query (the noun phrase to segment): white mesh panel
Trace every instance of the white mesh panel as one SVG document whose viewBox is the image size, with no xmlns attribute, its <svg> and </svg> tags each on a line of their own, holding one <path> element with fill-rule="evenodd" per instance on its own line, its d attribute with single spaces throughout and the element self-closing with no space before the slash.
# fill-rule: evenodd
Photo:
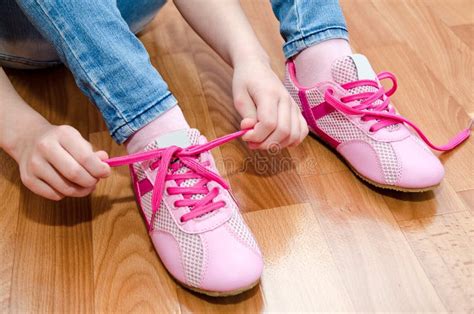
<svg viewBox="0 0 474 314">
<path fill-rule="evenodd" d="M 137 163 L 136 162 L 133 166 L 135 173 L 139 181 L 144 179 L 146 176 L 145 172 L 144 172 L 141 164 Z"/>
<path fill-rule="evenodd" d="M 309 90 L 306 92 L 307 98 L 311 108 L 312 108 L 324 102 L 324 97 L 318 90 L 314 89 L 310 90 Z"/>
<path fill-rule="evenodd" d="M 248 227 L 245 223 L 238 209 L 236 209 L 231 219 L 228 221 L 228 225 L 233 232 L 248 246 L 257 252 L 261 252 L 260 251 L 257 244 L 251 232 Z"/>
<path fill-rule="evenodd" d="M 354 140 L 361 140 L 370 144 L 376 152 L 381 165 L 385 180 L 387 184 L 395 184 L 398 180 L 401 174 L 401 168 L 394 150 L 390 143 L 376 141 L 369 137 L 349 121 L 344 115 L 339 112 L 335 111 L 323 117 L 316 121 L 317 126 L 327 134 L 333 138 L 340 142 L 346 142 Z"/>
<path fill-rule="evenodd" d="M 291 80 L 291 79 L 287 70 L 284 82 L 284 85 L 288 91 L 290 95 L 300 108 L 301 111 L 302 109 L 302 105 L 300 101 L 298 93 L 298 89 Z M 312 89 L 307 91 L 307 97 L 309 104 L 311 108 L 324 102 L 324 96 L 316 89 Z"/>
<path fill-rule="evenodd" d="M 189 141 L 189 142 L 191 145 L 195 145 L 198 144 L 199 139 L 200 135 L 199 131 L 195 129 L 189 129 L 187 133 Z"/>
<path fill-rule="evenodd" d="M 358 79 L 357 67 L 351 57 L 347 56 L 348 57 L 341 58 L 335 61 L 333 65 L 331 70 L 333 78 L 338 84 L 343 84 L 354 81 L 357 81 Z"/>
<path fill-rule="evenodd" d="M 146 220 L 149 224 L 151 224 L 152 208 L 152 196 L 153 192 L 151 191 L 142 196 L 141 199 L 141 204 L 142 210 L 145 216 Z"/>
<path fill-rule="evenodd" d="M 154 230 L 161 230 L 172 234 L 178 243 L 181 253 L 183 259 L 184 269 L 188 285 L 198 287 L 201 279 L 204 255 L 203 251 L 203 247 L 200 236 L 196 234 L 189 234 L 180 230 L 174 221 L 162 202 L 158 213 L 154 223 Z"/>
<path fill-rule="evenodd" d="M 298 95 L 298 91 L 297 87 L 293 84 L 289 75 L 288 71 L 287 69 L 284 81 L 284 85 L 289 93 L 290 95 L 299 107 L 301 111 L 302 110 L 302 106 Z"/>
</svg>

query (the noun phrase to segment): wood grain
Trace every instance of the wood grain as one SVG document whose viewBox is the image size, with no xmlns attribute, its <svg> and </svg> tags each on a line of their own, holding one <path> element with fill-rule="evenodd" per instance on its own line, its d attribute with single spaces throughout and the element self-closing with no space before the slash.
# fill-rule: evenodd
<svg viewBox="0 0 474 314">
<path fill-rule="evenodd" d="M 452 32 L 444 23 L 439 23 L 438 14 L 433 13 L 422 3 L 407 1 L 378 0 L 373 2 L 385 22 L 391 25 L 396 25 L 395 32 L 393 27 L 391 32 L 408 47 L 414 51 L 418 51 L 420 58 L 423 62 L 432 72 L 432 76 L 443 82 L 444 85 L 452 92 L 455 99 L 460 104 L 469 112 L 473 111 L 474 105 L 472 101 L 473 92 L 471 87 L 471 83 L 473 79 L 472 62 L 473 62 L 469 47 L 456 36 Z M 445 42 L 449 42 L 448 46 Z"/>
<path fill-rule="evenodd" d="M 88 198 L 76 199 L 68 199 L 55 203 L 39 198 L 22 186 L 20 192 L 18 210 L 19 219 L 16 228 L 16 233 L 10 302 L 11 312 L 48 312 L 52 311 L 63 312 L 77 311 L 82 312 L 93 312 L 93 288 L 91 212 Z M 89 132 L 87 111 L 82 108 L 89 105 L 74 84 L 72 76 L 62 67 L 47 71 L 27 72 L 17 71 L 10 73 L 16 88 L 29 104 L 39 111 L 49 120 L 56 124 L 71 124 L 87 137 Z"/>
<path fill-rule="evenodd" d="M 112 177 L 100 183 L 91 200 L 93 220 L 93 242 L 95 302 L 95 310 L 100 313 L 132 312 L 143 313 L 151 313 L 158 309 L 168 313 L 177 312 L 179 307 L 173 281 L 159 261 L 149 238 L 145 224 L 138 210 L 130 183 L 128 168 L 123 167 L 114 171 Z M 125 154 L 124 148 L 116 146 L 103 132 L 91 135 L 91 140 L 93 144 L 107 149 L 114 156 Z"/>
<path fill-rule="evenodd" d="M 385 204 L 381 195 L 374 193 L 366 184 L 355 178 L 348 170 L 319 176 L 307 177 L 303 179 L 319 221 L 337 265 L 344 283 L 353 302 L 355 310 L 365 312 L 396 311 L 403 312 L 426 311 L 441 311 L 445 309 L 435 290 L 423 270 L 391 213 Z"/>
<path fill-rule="evenodd" d="M 381 190 L 379 191 L 384 197 L 385 202 L 397 221 L 410 220 L 414 219 L 427 218 L 448 213 L 462 211 L 467 209 L 466 205 L 448 182 L 443 182 L 440 187 L 433 191 L 422 193 L 418 193 L 414 194 L 410 193 L 402 193 L 395 191 L 387 191 Z"/>
<path fill-rule="evenodd" d="M 461 191 L 457 193 L 459 196 L 464 202 L 468 208 L 472 212 L 474 212 L 474 190 L 464 190 L 466 191 Z"/>
<path fill-rule="evenodd" d="M 2 235 L 0 241 L 0 252 L 2 252 L 2 257 L 0 265 L 0 312 L 4 313 L 8 312 L 10 305 L 10 294 L 12 279 L 12 273 L 14 265 L 14 255 L 16 248 L 16 236 L 18 220 L 20 193 L 20 183 L 18 170 L 14 161 L 4 152 L 0 150 L 0 198 L 3 202 L 0 202 L 0 230 L 2 230 Z"/>
<path fill-rule="evenodd" d="M 52 203 L 38 198 L 21 185 L 15 162 L 0 151 L 0 253 L 0 312 L 114 313 L 119 312 L 158 313 L 233 313 L 341 311 L 346 312 L 474 312 L 474 287 L 473 283 L 474 143 L 470 140 L 454 151 L 439 156 L 446 169 L 446 178 L 438 190 L 420 194 L 389 192 L 370 187 L 355 177 L 333 152 L 312 137 L 307 137 L 302 145 L 291 149 L 266 153 L 249 151 L 241 141 L 235 141 L 213 151 L 219 170 L 230 183 L 247 221 L 262 249 L 265 261 L 264 275 L 259 286 L 237 297 L 218 299 L 198 295 L 178 285 L 165 270 L 154 250 L 135 202 L 126 167 L 115 169 L 111 178 L 101 181 L 92 197 Z M 474 1 L 468 0 L 342 0 L 354 50 L 367 55 L 376 71 L 389 70 L 397 75 L 400 88 L 392 100 L 402 114 L 418 124 L 435 143 L 442 143 L 466 125 L 474 115 L 473 63 Z M 151 59 L 177 99 L 189 123 L 211 139 L 238 130 L 240 119 L 232 104 L 232 70 L 192 31 L 172 3 L 168 3 L 151 23 L 139 35 Z M 73 125 L 97 149 L 104 149 L 114 156 L 126 153 L 124 148 L 113 143 L 98 112 L 76 86 L 70 73 L 63 67 L 39 71 L 6 71 L 16 89 L 36 109 L 53 123 Z M 243 6 L 278 75 L 283 76 L 284 60 L 278 22 L 273 15 L 269 0 L 242 0 Z"/>
<path fill-rule="evenodd" d="M 309 310 L 316 312 L 349 312 L 355 309 L 343 281 L 325 234 L 311 205 L 307 203 L 248 213 L 246 217 L 261 247 L 265 260 L 265 268 L 261 285 L 264 294 L 265 306 L 264 310 L 268 312 L 303 312 Z M 291 299 L 287 294 L 291 291 Z"/>
<path fill-rule="evenodd" d="M 474 279 L 474 264 L 472 263 L 474 256 L 472 245 L 474 238 L 474 221 L 471 212 L 467 211 L 460 212 L 416 220 L 401 222 L 400 226 L 421 263 L 425 271 L 446 307 L 454 312 L 471 312 L 474 304 L 474 288 L 472 284 Z"/>
<path fill-rule="evenodd" d="M 461 25 L 451 26 L 450 28 L 453 32 L 455 34 L 469 47 L 471 51 L 474 49 L 474 36 L 472 35 L 474 32 L 474 24 L 464 24 L 466 25 Z"/>
</svg>

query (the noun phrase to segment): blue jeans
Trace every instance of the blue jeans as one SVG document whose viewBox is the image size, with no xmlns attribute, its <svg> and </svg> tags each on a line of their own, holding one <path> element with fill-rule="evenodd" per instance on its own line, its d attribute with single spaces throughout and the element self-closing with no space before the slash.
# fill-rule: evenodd
<svg viewBox="0 0 474 314">
<path fill-rule="evenodd" d="M 178 103 L 157 71 L 151 64 L 146 50 L 134 34 L 142 29 L 154 16 L 166 0 L 8 0 L 3 0 L 0 12 L 0 66 L 31 69 L 46 67 L 63 63 L 70 69 L 78 86 L 99 109 L 114 140 L 122 144 L 138 130 Z M 283 48 L 287 59 L 309 46 L 333 38 L 348 38 L 345 22 L 337 0 L 272 0 L 273 10 L 280 22 L 281 33 L 286 41 Z"/>
</svg>

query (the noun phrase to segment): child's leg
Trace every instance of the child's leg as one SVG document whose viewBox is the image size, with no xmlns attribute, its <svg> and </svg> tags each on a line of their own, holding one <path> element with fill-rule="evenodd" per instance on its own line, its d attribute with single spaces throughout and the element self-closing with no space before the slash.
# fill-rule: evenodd
<svg viewBox="0 0 474 314">
<path fill-rule="evenodd" d="M 188 127 L 179 108 L 174 109 L 173 124 L 165 127 L 166 120 L 152 124 L 154 128 L 143 128 L 175 106 L 177 102 L 168 89 L 167 85 L 150 62 L 148 54 L 131 29 L 137 30 L 154 15 L 150 14 L 146 19 L 134 19 L 133 14 L 126 14 L 131 10 L 139 10 L 128 1 L 94 1 L 90 0 L 80 1 L 50 1 L 18 0 L 18 4 L 37 29 L 55 48 L 59 56 L 72 72 L 79 87 L 97 105 L 103 116 L 113 138 L 119 143 L 123 143 L 140 129 L 149 133 L 159 134 L 161 125 L 164 129 Z M 147 1 L 149 12 L 154 13 L 165 1 Z M 144 144 L 136 143 L 133 147 L 144 146 Z"/>
<path fill-rule="evenodd" d="M 318 82 L 331 79 L 331 65 L 334 60 L 342 56 L 348 55 L 352 53 L 348 40 L 348 34 L 343 14 L 341 9 L 337 0 L 319 0 L 305 1 L 296 4 L 292 1 L 280 0 L 272 0 L 272 5 L 274 12 L 280 23 L 280 31 L 286 42 L 283 48 L 286 58 L 293 58 L 296 68 L 296 73 L 298 81 L 302 84 L 308 86 Z"/>
</svg>

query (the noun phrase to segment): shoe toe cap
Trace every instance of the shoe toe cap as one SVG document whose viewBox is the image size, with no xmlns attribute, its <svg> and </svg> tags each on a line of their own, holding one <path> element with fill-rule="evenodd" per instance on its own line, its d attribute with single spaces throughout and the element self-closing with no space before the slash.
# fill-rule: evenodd
<svg viewBox="0 0 474 314">
<path fill-rule="evenodd" d="M 444 167 L 436 156 L 425 146 L 412 136 L 402 141 L 396 142 L 392 144 L 399 160 L 400 168 L 400 174 L 397 185 L 404 188 L 415 189 L 423 189 L 437 186 L 442 180 L 444 176 Z"/>
<path fill-rule="evenodd" d="M 234 293 L 248 289 L 258 281 L 263 271 L 263 261 L 260 252 L 254 249 L 239 239 L 237 234 L 225 225 L 202 235 L 202 239 L 205 247 L 206 260 L 201 281 L 200 288 L 208 291 L 212 291 L 224 293 Z"/>
</svg>

